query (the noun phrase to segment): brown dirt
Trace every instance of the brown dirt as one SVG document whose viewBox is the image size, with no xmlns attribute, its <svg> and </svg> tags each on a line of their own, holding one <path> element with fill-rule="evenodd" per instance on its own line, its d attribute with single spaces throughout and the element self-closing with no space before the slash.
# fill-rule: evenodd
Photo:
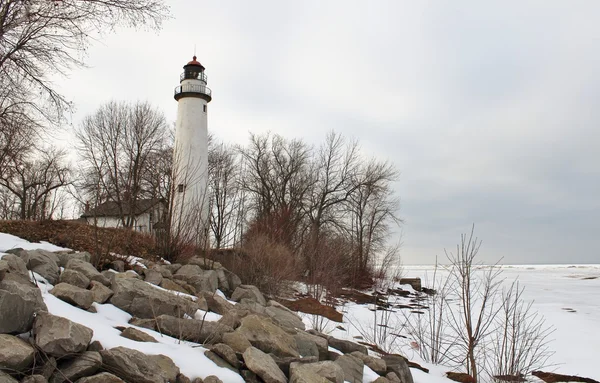
<svg viewBox="0 0 600 383">
<path fill-rule="evenodd" d="M 449 379 L 462 383 L 476 383 L 473 377 L 468 374 L 464 373 L 451 372 L 447 372 L 446 375 Z"/>
<path fill-rule="evenodd" d="M 537 377 L 547 383 L 570 382 L 596 383 L 600 383 L 596 380 L 589 378 L 587 378 L 576 376 L 565 375 L 553 373 L 538 371 L 533 371 L 532 375 Z"/>
<path fill-rule="evenodd" d="M 343 322 L 343 315 L 335 310 L 335 308 L 321 304 L 320 302 L 313 298 L 308 297 L 295 300 L 288 300 L 280 299 L 279 302 L 291 310 L 296 311 L 303 312 L 303 313 L 320 315 L 329 319 L 336 322 Z"/>
</svg>

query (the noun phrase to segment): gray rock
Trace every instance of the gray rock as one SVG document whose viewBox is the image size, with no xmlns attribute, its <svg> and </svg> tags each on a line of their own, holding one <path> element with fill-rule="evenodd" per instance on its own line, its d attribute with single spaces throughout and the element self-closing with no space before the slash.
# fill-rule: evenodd
<svg viewBox="0 0 600 383">
<path fill-rule="evenodd" d="M 112 287 L 114 294 L 110 300 L 113 305 L 139 318 L 153 318 L 162 315 L 168 315 L 176 317 L 182 317 L 186 314 L 193 317 L 200 306 L 191 300 L 157 288 L 145 282 L 136 279 L 124 278 L 116 278 L 113 283 Z"/>
<path fill-rule="evenodd" d="M 5 260 L 0 259 L 0 281 L 3 280 L 6 273 L 9 272 L 9 266 L 8 262 L 4 261 Z"/>
<path fill-rule="evenodd" d="M 0 334 L 0 369 L 6 369 L 12 371 L 16 371 L 23 372 L 31 366 L 34 360 L 35 349 L 30 344 L 15 336 L 4 334 Z"/>
<path fill-rule="evenodd" d="M 210 350 L 221 357 L 228 363 L 235 368 L 238 369 L 241 367 L 241 363 L 240 363 L 234 350 L 228 345 L 223 343 L 219 343 L 211 347 Z"/>
<path fill-rule="evenodd" d="M 355 351 L 360 352 L 368 356 L 368 349 L 364 346 L 351 341 L 343 340 L 338 339 L 333 337 L 328 337 L 328 345 L 340 351 L 345 354 L 349 354 Z"/>
<path fill-rule="evenodd" d="M 102 365 L 102 358 L 99 352 L 91 351 L 86 351 L 73 359 L 60 363 L 58 367 L 58 371 L 53 374 L 49 381 L 51 383 L 56 383 L 71 382 L 83 377 L 95 374 Z"/>
<path fill-rule="evenodd" d="M 146 342 L 157 343 L 156 339 L 150 335 L 140 330 L 136 329 L 132 327 L 127 328 L 121 332 L 120 336 L 136 341 L 142 342 Z"/>
<path fill-rule="evenodd" d="M 179 292 L 187 294 L 189 294 L 189 291 L 182 287 L 182 286 L 175 282 L 170 279 L 163 278 L 159 286 L 165 289 Z"/>
<path fill-rule="evenodd" d="M 89 351 L 100 351 L 104 349 L 104 348 L 101 343 L 97 340 L 95 340 L 90 343 L 87 349 Z"/>
<path fill-rule="evenodd" d="M 160 285 L 162 281 L 163 277 L 161 273 L 155 270 L 149 269 L 144 269 L 143 274 L 144 272 L 144 280 L 149 283 L 156 285 Z"/>
<path fill-rule="evenodd" d="M 387 366 L 386 362 L 382 359 L 367 355 L 360 352 L 355 351 L 350 354 L 357 357 L 363 361 L 365 365 L 366 365 L 379 375 L 385 375 L 387 370 Z"/>
<path fill-rule="evenodd" d="M 256 374 L 267 383 L 286 383 L 287 379 L 284 373 L 279 368 L 275 362 L 271 357 L 255 347 L 249 347 L 243 354 L 244 361 L 249 370 L 250 370 Z"/>
<path fill-rule="evenodd" d="M 123 347 L 118 347 L 108 350 L 100 351 L 103 361 L 104 368 L 108 369 L 124 380 L 129 382 L 144 383 L 165 383 L 175 381 L 177 376 L 180 372 L 171 359 L 161 355 L 146 355 L 136 350 L 130 349 Z"/>
<path fill-rule="evenodd" d="M 46 380 L 50 379 L 50 378 L 55 371 L 57 367 L 57 363 L 56 358 L 49 356 L 51 357 L 44 358 L 43 362 L 45 362 L 40 366 L 36 366 L 35 373 L 39 375 L 42 375 Z"/>
<path fill-rule="evenodd" d="M 157 271 L 161 274 L 163 278 L 171 279 L 173 278 L 173 274 L 169 268 L 165 265 L 156 265 L 151 268 L 156 271 Z"/>
<path fill-rule="evenodd" d="M 118 272 L 125 272 L 125 262 L 121 260 L 115 260 L 110 263 L 111 269 L 112 269 Z"/>
<path fill-rule="evenodd" d="M 39 312 L 36 317 L 34 323 L 34 337 L 36 346 L 46 353 L 57 358 L 82 352 L 86 350 L 91 340 L 93 334 L 92 330 L 82 325 L 73 322 L 65 318 L 55 316 L 45 312 Z"/>
<path fill-rule="evenodd" d="M 240 278 L 234 273 L 228 270 L 224 269 L 223 268 L 223 272 L 227 278 L 227 282 L 229 289 L 227 292 L 229 297 L 242 283 Z"/>
<path fill-rule="evenodd" d="M 207 309 L 218 314 L 223 315 L 233 309 L 235 306 L 222 297 L 214 293 L 205 292 L 201 292 L 202 295 L 207 303 Z"/>
<path fill-rule="evenodd" d="M 203 271 L 201 267 L 197 265 L 190 264 L 186 264 L 188 265 L 181 266 L 174 275 L 185 276 L 194 276 L 199 274 Z"/>
<path fill-rule="evenodd" d="M 216 261 L 206 258 L 195 256 L 188 260 L 188 265 L 196 265 L 203 269 L 204 270 L 214 270 L 221 269 L 223 268 L 222 264 Z"/>
<path fill-rule="evenodd" d="M 18 256 L 14 254 L 6 254 L 2 257 L 2 261 L 5 261 L 8 265 L 8 272 L 18 273 L 24 275 L 28 275 L 28 270 L 26 265 L 24 261 Z"/>
<path fill-rule="evenodd" d="M 101 283 L 96 281 L 91 281 L 91 286 L 92 286 L 90 290 L 93 297 L 93 301 L 97 303 L 104 304 L 107 300 L 111 298 L 113 294 L 113 291 Z"/>
<path fill-rule="evenodd" d="M 224 333 L 222 337 L 222 342 L 227 345 L 231 347 L 234 351 L 239 353 L 243 353 L 247 348 L 252 346 L 251 344 L 245 336 L 239 333 L 235 332 L 231 332 L 229 333 Z"/>
<path fill-rule="evenodd" d="M 305 357 L 310 356 L 315 356 L 319 360 L 326 360 L 328 353 L 328 348 L 326 340 L 314 335 L 309 334 L 303 331 L 297 331 L 296 335 L 294 335 L 298 349 L 299 354 Z"/>
<path fill-rule="evenodd" d="M 291 357 L 279 357 L 273 354 L 269 354 L 270 356 L 284 373 L 286 376 L 290 376 L 290 365 L 293 363 L 302 363 L 306 364 L 311 363 L 318 363 L 318 358 L 313 356 L 309 357 L 301 357 L 297 358 Z"/>
<path fill-rule="evenodd" d="M 177 280 L 181 280 L 194 287 L 197 292 L 204 291 L 214 293 L 218 286 L 218 281 L 216 272 L 212 270 L 201 270 L 198 266 L 192 265 L 184 265 L 173 277 Z M 190 275 L 191 272 L 189 268 L 196 268 L 200 271 L 196 274 Z M 185 273 L 180 273 L 182 269 Z"/>
<path fill-rule="evenodd" d="M 239 369 L 235 368 L 229 363 L 220 356 L 212 351 L 207 349 L 204 353 L 205 356 L 214 363 L 218 366 L 224 368 L 228 369 L 236 373 L 239 373 Z"/>
<path fill-rule="evenodd" d="M 58 252 L 56 253 L 55 253 L 59 260 L 58 265 L 61 267 L 65 268 L 69 260 L 73 259 L 77 259 L 87 263 L 91 263 L 91 254 L 87 252 L 66 253 L 64 252 Z"/>
<path fill-rule="evenodd" d="M 344 381 L 352 383 L 363 383 L 363 378 L 364 364 L 362 360 L 352 355 L 343 355 L 337 358 L 334 363 L 340 366 L 344 373 Z"/>
<path fill-rule="evenodd" d="M 21 379 L 21 383 L 48 383 L 48 380 L 42 375 L 31 375 L 27 376 L 22 380 Z"/>
<path fill-rule="evenodd" d="M 40 249 L 27 251 L 22 249 L 12 249 L 7 251 L 7 253 L 11 253 L 20 257 L 24 262 L 29 270 L 33 271 L 45 278 L 50 284 L 54 284 L 58 281 L 60 270 L 58 265 L 59 259 L 56 254 Z"/>
<path fill-rule="evenodd" d="M 254 301 L 264 306 L 266 305 L 266 301 L 263 295 L 256 286 L 250 285 L 239 285 L 235 290 L 232 295 L 232 300 L 238 302 L 242 301 L 240 300 L 246 298 Z"/>
<path fill-rule="evenodd" d="M 174 383 L 191 383 L 191 380 L 186 376 L 180 373 L 181 374 L 177 375 L 176 382 Z"/>
<path fill-rule="evenodd" d="M 224 382 L 217 377 L 213 375 L 209 375 L 211 376 L 207 376 L 204 380 L 203 383 L 222 383 Z M 195 381 L 194 383 L 196 383 Z"/>
<path fill-rule="evenodd" d="M 104 372 L 99 374 L 87 377 L 82 378 L 76 381 L 76 383 L 125 383 L 123 380 L 112 374 L 107 372 Z"/>
<path fill-rule="evenodd" d="M 290 329 L 294 329 L 305 330 L 305 325 L 302 320 L 297 314 L 290 310 L 286 307 L 275 301 L 269 301 L 265 310 L 265 314 L 272 318 L 273 320 L 281 326 Z"/>
<path fill-rule="evenodd" d="M 58 283 L 49 293 L 64 301 L 68 303 L 76 306 L 85 310 L 89 309 L 94 301 L 92 292 L 66 283 Z"/>
<path fill-rule="evenodd" d="M 41 311 L 47 311 L 47 308 L 42 298 L 40 290 L 31 285 L 21 283 L 5 278 L 0 284 L 0 333 L 9 334 L 18 334 L 27 332 L 31 330 L 34 320 L 34 315 Z"/>
<path fill-rule="evenodd" d="M 244 382 L 251 383 L 263 383 L 262 381 L 256 374 L 249 370 L 242 370 L 241 369 L 240 374 L 244 380 Z"/>
<path fill-rule="evenodd" d="M 13 378 L 9 375 L 0 370 L 0 383 L 20 383 L 15 379 Z"/>
<path fill-rule="evenodd" d="M 304 363 L 292 363 L 290 366 L 290 383 L 294 382 L 298 383 L 303 382 L 323 382 L 344 383 L 344 373 L 340 366 L 330 361 L 323 361 L 325 362 L 312 363 L 308 364 Z"/>
<path fill-rule="evenodd" d="M 241 320 L 252 313 L 251 311 L 238 308 L 237 305 L 234 308 L 222 314 L 222 318 L 219 319 L 219 323 L 229 326 L 235 329 L 241 325 Z"/>
<path fill-rule="evenodd" d="M 216 322 L 204 321 L 192 319 L 183 319 L 165 315 L 161 315 L 155 318 L 156 330 L 160 332 L 179 339 L 192 341 L 198 343 L 220 343 L 224 333 L 233 332 L 232 328 Z"/>
<path fill-rule="evenodd" d="M 386 378 L 391 382 L 396 383 L 403 383 L 400 379 L 397 374 L 393 372 L 390 372 L 386 374 Z"/>
<path fill-rule="evenodd" d="M 382 359 L 386 362 L 387 366 L 387 371 L 395 373 L 398 377 L 402 383 L 413 383 L 413 378 L 409 368 L 406 360 L 403 356 L 399 355 L 392 354 L 382 356 Z"/>
<path fill-rule="evenodd" d="M 75 270 L 69 269 L 65 269 L 61 274 L 59 278 L 59 283 L 66 283 L 83 289 L 87 289 L 91 281 L 83 274 Z"/>
<path fill-rule="evenodd" d="M 276 325 L 266 318 L 262 318 L 256 315 L 250 315 L 242 319 L 242 325 L 235 331 L 246 337 L 251 344 L 265 352 L 274 354 L 281 357 L 299 357 L 297 346 L 294 337 Z"/>
<path fill-rule="evenodd" d="M 237 305 L 235 305 L 236 308 L 241 310 L 245 310 L 258 314 L 262 315 L 266 315 L 266 307 L 262 305 L 254 300 L 247 298 L 242 298 Z"/>
<path fill-rule="evenodd" d="M 101 283 L 106 286 L 110 286 L 110 280 L 100 273 L 96 269 L 93 265 L 89 263 L 76 258 L 71 258 L 67 263 L 65 267 L 67 269 L 71 269 L 79 272 L 83 274 L 92 281 L 97 281 Z"/>
<path fill-rule="evenodd" d="M 379 377 L 374 381 L 372 382 L 375 383 L 390 383 L 390 380 L 385 377 L 381 376 Z"/>
</svg>

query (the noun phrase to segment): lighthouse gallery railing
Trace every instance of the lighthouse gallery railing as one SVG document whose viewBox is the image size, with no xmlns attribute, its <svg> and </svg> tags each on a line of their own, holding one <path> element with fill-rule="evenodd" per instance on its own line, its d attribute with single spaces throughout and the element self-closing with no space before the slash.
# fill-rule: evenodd
<svg viewBox="0 0 600 383">
<path fill-rule="evenodd" d="M 186 84 L 175 87 L 174 91 L 174 95 L 177 95 L 181 93 L 197 93 L 206 95 L 210 97 L 211 97 L 211 89 L 204 85 L 194 84 Z"/>
</svg>

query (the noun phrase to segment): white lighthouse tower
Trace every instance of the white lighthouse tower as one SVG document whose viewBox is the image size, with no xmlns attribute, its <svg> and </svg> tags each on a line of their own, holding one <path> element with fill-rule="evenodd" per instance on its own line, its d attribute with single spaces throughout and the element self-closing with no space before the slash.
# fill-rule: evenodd
<svg viewBox="0 0 600 383">
<path fill-rule="evenodd" d="M 171 233 L 181 239 L 192 242 L 200 246 L 207 246 L 209 211 L 207 188 L 208 184 L 208 142 L 207 119 L 207 104 L 212 100 L 211 91 L 207 86 L 207 79 L 202 65 L 195 57 L 183 67 L 184 71 L 180 77 L 180 85 L 175 88 L 174 97 L 178 102 L 178 110 L 176 124 L 172 182 L 174 186 L 172 202 Z"/>
</svg>

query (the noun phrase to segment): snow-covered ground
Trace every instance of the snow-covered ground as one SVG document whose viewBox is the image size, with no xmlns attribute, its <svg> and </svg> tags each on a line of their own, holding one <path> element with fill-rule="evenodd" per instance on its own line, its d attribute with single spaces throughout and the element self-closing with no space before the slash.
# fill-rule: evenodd
<svg viewBox="0 0 600 383">
<path fill-rule="evenodd" d="M 549 369 L 562 374 L 577 375 L 600 380 L 600 295 L 600 265 L 517 265 L 503 267 L 503 276 L 508 284 L 517 278 L 525 288 L 524 299 L 535 301 L 532 307 L 545 317 L 547 323 L 556 329 L 552 336 L 551 350 L 555 351 L 549 362 L 556 366 Z M 137 328 L 151 335 L 160 343 L 140 343 L 121 337 L 114 326 L 128 326 L 130 315 L 109 304 L 95 305 L 98 312 L 94 314 L 81 310 L 59 300 L 47 292 L 52 286 L 41 286 L 43 297 L 50 312 L 88 326 L 94 330 L 94 340 L 98 340 L 107 348 L 122 346 L 137 349 L 148 354 L 163 354 L 172 358 L 184 374 L 192 378 L 198 376 L 217 375 L 226 383 L 243 381 L 240 376 L 217 366 L 205 357 L 201 346 L 188 342 L 183 342 L 144 328 Z M 370 332 L 374 314 L 369 306 L 349 303 L 339 308 L 344 312 L 344 324 L 339 324 L 304 314 L 303 318 L 308 327 L 318 327 L 325 332 L 337 337 L 356 340 Z M 35 244 L 7 234 L 0 233 L 0 258 L 3 251 L 18 247 L 29 249 L 40 248 L 51 251 L 60 251 L 59 247 L 46 243 Z M 451 382 L 443 376 L 449 368 L 421 363 L 430 369 L 430 374 L 412 368 L 415 383 L 446 383 Z M 407 277 L 421 277 L 425 287 L 433 272 L 433 266 L 406 266 L 403 273 Z M 410 339 L 398 338 L 398 347 L 410 360 L 421 361 Z M 375 377 L 366 367 L 364 383 L 372 382 Z M 219 315 L 211 315 L 206 320 L 219 320 Z M 396 321 L 406 320 L 398 314 Z M 390 335 L 387 342 L 396 338 Z M 410 290 L 410 285 L 402 288 Z M 36 275 L 38 280 L 44 280 Z"/>
</svg>

